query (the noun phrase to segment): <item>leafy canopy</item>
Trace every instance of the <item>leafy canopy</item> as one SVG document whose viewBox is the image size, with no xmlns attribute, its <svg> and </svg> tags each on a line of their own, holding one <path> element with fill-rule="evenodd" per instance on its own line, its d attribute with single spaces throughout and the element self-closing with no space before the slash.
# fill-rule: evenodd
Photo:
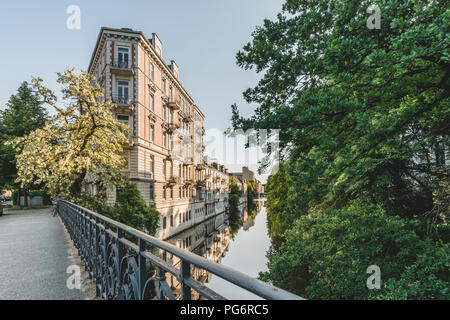
<svg viewBox="0 0 450 320">
<path fill-rule="evenodd" d="M 33 81 L 37 94 L 41 101 L 53 107 L 57 112 L 56 116 L 46 123 L 44 127 L 33 131 L 29 135 L 18 139 L 14 144 L 19 152 L 17 159 L 18 177 L 17 181 L 23 185 L 34 181 L 45 184 L 52 194 L 62 193 L 75 197 L 80 194 L 83 181 L 89 173 L 89 178 L 92 182 L 107 185 L 123 180 L 120 171 L 125 166 L 125 160 L 123 156 L 124 147 L 128 142 L 126 132 L 130 129 L 116 120 L 111 111 L 114 106 L 110 101 L 102 101 L 102 92 L 99 85 L 92 86 L 93 77 L 84 71 L 77 75 L 73 69 L 58 75 L 58 82 L 63 86 L 62 91 L 65 105 L 58 105 L 55 94 L 42 84 L 42 79 L 36 77 Z"/>
<path fill-rule="evenodd" d="M 449 176 L 448 169 L 437 168 L 433 158 L 437 150 L 437 145 L 444 146 L 449 144 L 450 109 L 448 96 L 450 68 L 449 50 L 450 12 L 445 1 L 397 0 L 384 1 L 360 0 L 333 1 L 325 0 L 310 1 L 287 0 L 275 21 L 266 20 L 253 34 L 253 40 L 238 53 L 237 60 L 241 67 L 263 73 L 263 77 L 255 87 L 247 90 L 244 95 L 248 102 L 257 102 L 259 106 L 251 118 L 245 119 L 239 116 L 237 108 L 233 108 L 233 124 L 235 128 L 282 128 L 280 135 L 280 146 L 292 161 L 289 174 L 295 178 L 290 182 L 293 191 L 290 203 L 291 211 L 304 211 L 312 206 L 340 208 L 363 194 L 404 216 L 420 215 L 433 209 L 432 195 Z M 365 11 L 373 3 L 381 8 L 381 29 L 369 29 L 366 25 L 369 14 Z"/>
<path fill-rule="evenodd" d="M 11 96 L 4 111 L 0 111 L 0 191 L 6 188 L 17 187 L 15 181 L 17 177 L 16 158 L 17 151 L 11 146 L 5 145 L 5 142 L 16 138 L 25 136 L 35 129 L 42 128 L 48 119 L 47 111 L 33 93 L 32 89 L 27 82 L 23 82 L 18 89 L 16 94 Z"/>
</svg>

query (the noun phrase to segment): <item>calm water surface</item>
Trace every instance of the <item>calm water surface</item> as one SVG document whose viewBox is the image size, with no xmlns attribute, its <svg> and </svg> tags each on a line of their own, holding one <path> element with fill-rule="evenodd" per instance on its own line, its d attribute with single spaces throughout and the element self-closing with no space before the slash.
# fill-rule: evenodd
<svg viewBox="0 0 450 320">
<path fill-rule="evenodd" d="M 268 234 L 266 209 L 263 201 L 257 201 L 255 206 L 250 214 L 247 208 L 241 207 L 241 211 L 236 215 L 240 215 L 240 219 L 233 218 L 226 214 L 221 214 L 208 220 L 201 224 L 183 232 L 168 241 L 183 247 L 186 242 L 192 244 L 188 249 L 195 253 L 208 259 L 242 272 L 254 278 L 258 277 L 259 272 L 267 270 L 267 261 L 266 254 L 270 246 L 270 238 Z M 228 299 L 262 299 L 257 296 L 245 290 L 203 270 L 194 270 L 193 277 L 199 281 L 203 282 L 206 286 L 220 294 Z"/>
</svg>

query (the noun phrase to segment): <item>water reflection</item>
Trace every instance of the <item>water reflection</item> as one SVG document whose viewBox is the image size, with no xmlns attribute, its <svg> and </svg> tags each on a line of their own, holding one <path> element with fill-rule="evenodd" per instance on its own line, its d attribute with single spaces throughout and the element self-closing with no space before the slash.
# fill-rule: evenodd
<svg viewBox="0 0 450 320">
<path fill-rule="evenodd" d="M 247 206 L 240 206 L 239 211 L 219 214 L 167 240 L 178 247 L 186 249 L 194 253 L 217 263 L 221 263 L 256 278 L 259 272 L 265 270 L 267 259 L 265 255 L 270 245 L 266 223 L 266 214 L 263 201 L 256 201 Z M 191 271 L 193 278 L 205 284 L 211 289 L 230 299 L 258 299 L 258 297 L 238 287 L 223 280 L 200 268 L 193 267 Z M 177 297 L 180 295 L 180 283 L 172 276 L 167 274 L 167 282 L 173 289 Z M 176 256 L 164 257 L 169 262 L 178 268 L 180 263 Z M 199 294 L 192 290 L 192 299 L 203 299 Z"/>
</svg>

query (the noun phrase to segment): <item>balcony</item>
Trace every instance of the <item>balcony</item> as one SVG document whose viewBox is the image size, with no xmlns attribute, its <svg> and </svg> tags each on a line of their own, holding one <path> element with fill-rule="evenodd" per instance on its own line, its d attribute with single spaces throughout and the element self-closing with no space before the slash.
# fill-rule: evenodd
<svg viewBox="0 0 450 320">
<path fill-rule="evenodd" d="M 166 103 L 166 106 L 171 109 L 175 110 L 179 110 L 180 108 L 180 106 L 179 101 L 178 101 L 173 98 L 169 98 Z"/>
<path fill-rule="evenodd" d="M 206 186 L 206 181 L 204 180 L 198 180 L 196 183 L 196 187 L 199 188 L 205 188 Z"/>
<path fill-rule="evenodd" d="M 131 76 L 134 74 L 134 70 L 133 70 L 131 61 L 115 61 L 110 65 L 110 69 L 111 73 L 122 76 Z"/>
<path fill-rule="evenodd" d="M 196 165 L 196 170 L 202 170 L 206 168 L 204 164 L 202 163 L 200 163 Z"/>
<path fill-rule="evenodd" d="M 192 157 L 187 157 L 183 159 L 183 165 L 187 166 L 192 165 L 193 161 Z"/>
<path fill-rule="evenodd" d="M 182 118 L 184 122 L 189 122 L 193 120 L 192 114 L 191 114 L 189 109 L 185 108 L 183 109 L 182 107 L 179 112 L 180 117 Z"/>
<path fill-rule="evenodd" d="M 186 179 L 185 181 L 185 185 L 187 186 L 191 186 L 193 183 L 194 182 L 190 179 Z"/>
<path fill-rule="evenodd" d="M 181 181 L 179 177 L 175 176 L 171 176 L 168 180 L 168 184 L 169 186 L 173 186 L 179 183 L 181 182 L 179 181 Z"/>
<path fill-rule="evenodd" d="M 130 107 L 132 102 L 131 98 L 128 96 L 119 95 L 115 94 L 116 95 L 112 95 L 112 102 L 116 104 L 117 106 L 122 107 Z"/>
<path fill-rule="evenodd" d="M 171 121 L 168 123 L 167 130 L 171 132 L 175 132 L 179 127 L 178 123 L 175 122 L 175 121 Z"/>
</svg>

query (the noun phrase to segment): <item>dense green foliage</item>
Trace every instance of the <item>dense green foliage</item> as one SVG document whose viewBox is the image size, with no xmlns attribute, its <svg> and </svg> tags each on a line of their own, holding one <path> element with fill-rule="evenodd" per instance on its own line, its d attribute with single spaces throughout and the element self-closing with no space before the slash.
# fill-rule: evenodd
<svg viewBox="0 0 450 320">
<path fill-rule="evenodd" d="M 426 224 L 420 221 L 392 217 L 384 212 L 381 208 L 369 205 L 354 206 L 331 213 L 303 216 L 296 220 L 295 225 L 285 233 L 285 241 L 279 249 L 270 253 L 270 272 L 262 277 L 272 280 L 283 287 L 312 299 L 350 299 L 385 298 L 442 299 L 448 297 L 450 274 L 450 245 L 426 233 Z M 378 265 L 381 270 L 382 289 L 373 291 L 366 288 L 367 275 L 366 270 L 369 265 Z M 297 274 L 296 278 L 292 279 L 292 274 Z"/>
<path fill-rule="evenodd" d="M 231 231 L 232 239 L 234 237 L 241 226 L 243 222 L 240 213 L 240 200 L 242 196 L 243 192 L 239 187 L 234 177 L 230 177 L 229 188 L 230 189 L 229 196 L 229 220 Z"/>
<path fill-rule="evenodd" d="M 18 188 L 18 184 L 15 181 L 17 177 L 16 159 L 15 157 L 17 153 L 11 145 L 5 145 L 5 142 L 28 134 L 35 129 L 43 127 L 48 118 L 46 110 L 35 96 L 31 88 L 27 82 L 23 82 L 15 95 L 12 95 L 6 105 L 6 109 L 0 112 L 0 191 L 4 189 L 10 189 Z"/>
<path fill-rule="evenodd" d="M 256 181 L 254 181 L 250 180 L 252 181 L 247 181 L 247 201 L 250 202 L 259 197 L 257 185 Z"/>
<path fill-rule="evenodd" d="M 259 104 L 252 117 L 246 120 L 239 115 L 237 107 L 233 106 L 233 128 L 280 129 L 280 154 L 285 155 L 279 171 L 269 179 L 266 189 L 270 232 L 274 240 L 268 272 L 265 279 L 315 298 L 450 298 L 450 293 L 440 289 L 450 286 L 448 275 L 444 271 L 448 259 L 449 167 L 442 162 L 444 149 L 449 147 L 450 106 L 448 92 L 450 85 L 449 21 L 450 13 L 445 1 L 400 0 L 372 1 L 287 0 L 275 21 L 267 21 L 253 33 L 253 40 L 237 54 L 238 65 L 264 73 L 256 88 L 248 89 L 244 94 L 246 101 Z M 380 262 L 384 288 L 378 292 L 365 289 L 366 267 Z M 369 29 L 366 24 L 370 14 L 365 11 L 374 3 L 381 8 L 381 29 Z M 372 225 L 371 229 L 365 228 L 364 221 Z M 435 266 L 432 257 L 439 258 Z M 393 246 L 399 252 L 391 252 Z"/>
<path fill-rule="evenodd" d="M 125 224 L 147 233 L 151 235 L 155 234 L 159 225 L 159 213 L 153 205 L 147 205 L 140 192 L 137 185 L 132 182 L 127 182 L 117 195 L 116 204 L 113 206 L 108 206 L 105 202 L 105 198 L 100 195 L 98 196 L 90 196 L 86 195 L 75 201 L 80 205 Z"/>
<path fill-rule="evenodd" d="M 229 188 L 230 189 L 229 196 L 229 201 L 230 211 L 237 211 L 240 204 L 240 200 L 242 196 L 243 192 L 239 187 L 235 179 L 235 178 L 230 177 Z"/>
</svg>

